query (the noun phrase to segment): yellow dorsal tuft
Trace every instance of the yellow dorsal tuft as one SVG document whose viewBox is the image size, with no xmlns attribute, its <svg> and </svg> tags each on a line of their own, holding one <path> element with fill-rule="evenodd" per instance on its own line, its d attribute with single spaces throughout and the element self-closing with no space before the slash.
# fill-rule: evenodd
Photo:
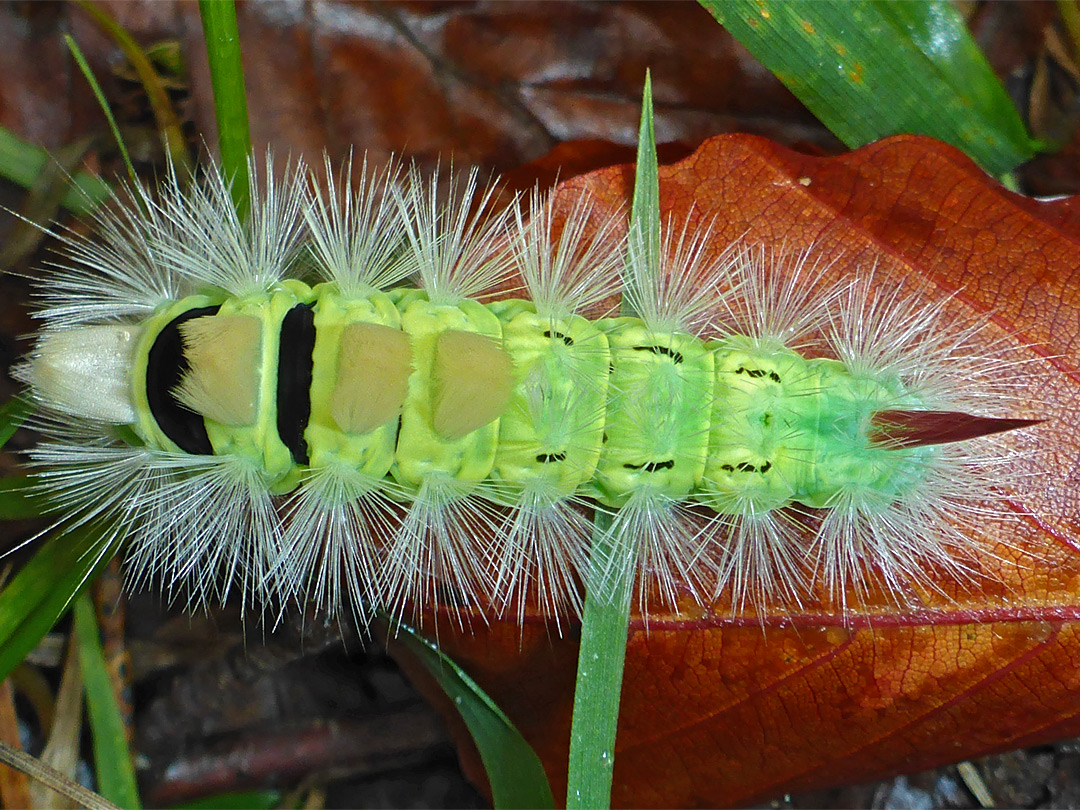
<svg viewBox="0 0 1080 810">
<path fill-rule="evenodd" d="M 197 318 L 183 323 L 179 327 L 189 368 L 178 386 L 176 394 L 181 403 L 196 412 L 223 425 L 237 427 L 251 425 L 256 421 L 258 404 L 262 346 L 261 321 L 254 317 L 242 315 L 216 315 Z"/>
<path fill-rule="evenodd" d="M 373 430 L 398 416 L 406 399 L 408 379 L 412 370 L 412 353 L 408 336 L 400 330 L 373 323 L 353 323 L 343 329 L 339 351 L 337 377 L 330 404 L 331 415 L 343 433 L 360 434 Z"/>
<path fill-rule="evenodd" d="M 500 417 L 508 405 L 514 387 L 512 359 L 494 339 L 478 334 L 455 330 L 448 330 L 440 333 L 436 339 L 432 370 L 433 399 L 432 416 L 434 430 L 448 440 L 456 440 Z"/>
</svg>

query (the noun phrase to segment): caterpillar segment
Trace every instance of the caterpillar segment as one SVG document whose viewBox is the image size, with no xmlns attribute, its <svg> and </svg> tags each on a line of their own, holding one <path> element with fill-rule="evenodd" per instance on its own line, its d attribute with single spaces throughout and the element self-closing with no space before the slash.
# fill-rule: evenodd
<svg viewBox="0 0 1080 810">
<path fill-rule="evenodd" d="M 800 259 L 781 282 L 763 252 L 713 249 L 708 232 L 668 223 L 656 261 L 627 247 L 621 215 L 600 219 L 583 199 L 556 218 L 553 202 L 537 195 L 486 216 L 496 192 L 478 187 L 474 172 L 442 203 L 432 178 L 390 168 L 351 188 L 326 165 L 320 194 L 307 195 L 300 170 L 272 193 L 253 186 L 253 215 L 246 224 L 232 216 L 220 177 L 186 192 L 172 179 L 160 198 L 136 189 L 147 216 L 107 214 L 101 242 L 69 242 L 69 256 L 83 296 L 45 310 L 46 327 L 21 374 L 49 415 L 40 424 L 52 438 L 34 453 L 50 487 L 76 521 L 107 520 L 111 537 L 126 536 L 136 581 L 162 579 L 168 592 L 205 605 L 238 587 L 257 604 L 298 597 L 331 611 L 384 609 L 394 615 L 435 605 L 524 617 L 529 609 L 558 620 L 578 613 L 596 509 L 613 513 L 606 576 L 633 576 L 641 612 L 728 597 L 736 609 L 796 604 L 816 587 L 844 606 L 848 590 L 880 578 L 899 592 L 927 579 L 925 562 L 960 575 L 968 570 L 960 529 L 1006 450 L 983 437 L 1030 423 L 968 412 L 992 402 L 998 358 L 963 353 L 978 327 L 958 336 L 942 325 L 939 312 L 849 289 L 800 302 Z M 887 319 L 886 307 L 904 322 L 889 344 L 864 333 L 866 319 Z M 630 312 L 595 316 L 620 291 Z M 493 297 L 516 282 L 525 295 Z M 90 285 L 91 269 L 105 276 L 99 288 Z M 817 335 L 813 351 L 792 348 Z M 143 256 L 135 268 L 113 260 Z M 918 371 L 902 359 L 919 354 Z M 977 451 L 953 452 L 959 440 Z"/>
</svg>

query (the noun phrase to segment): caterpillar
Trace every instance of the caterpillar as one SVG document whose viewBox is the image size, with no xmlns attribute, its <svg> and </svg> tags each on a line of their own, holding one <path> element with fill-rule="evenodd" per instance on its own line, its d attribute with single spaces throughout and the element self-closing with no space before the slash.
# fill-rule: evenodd
<svg viewBox="0 0 1080 810">
<path fill-rule="evenodd" d="M 983 324 L 958 325 L 902 289 L 876 289 L 872 268 L 834 290 L 814 290 L 814 256 L 746 244 L 718 246 L 706 226 L 668 220 L 658 244 L 627 227 L 625 214 L 599 216 L 587 198 L 558 204 L 538 193 L 503 201 L 471 171 L 442 198 L 437 177 L 394 166 L 360 172 L 291 168 L 277 181 L 269 154 L 261 172 L 252 172 L 250 214 L 241 220 L 218 168 L 193 184 L 171 171 L 157 192 L 136 183 L 93 216 L 96 237 L 62 234 L 64 254 L 40 284 L 42 330 L 18 375 L 31 389 L 45 441 L 31 452 L 43 484 L 67 514 L 63 525 L 102 523 L 108 543 L 123 538 L 134 585 L 160 580 L 167 595 L 201 608 L 239 590 L 256 607 L 299 598 L 330 612 L 444 607 L 523 619 L 528 611 L 556 620 L 581 612 L 581 584 L 591 564 L 613 578 L 629 565 L 642 612 L 728 598 L 736 611 L 793 605 L 817 591 L 843 608 L 877 584 L 899 600 L 932 583 L 931 570 L 964 580 L 979 569 L 971 527 L 992 513 L 1013 452 L 1000 435 L 1033 422 L 1009 417 L 1008 358 L 973 346 Z M 611 558 L 589 562 L 597 512 L 610 515 Z"/>
</svg>

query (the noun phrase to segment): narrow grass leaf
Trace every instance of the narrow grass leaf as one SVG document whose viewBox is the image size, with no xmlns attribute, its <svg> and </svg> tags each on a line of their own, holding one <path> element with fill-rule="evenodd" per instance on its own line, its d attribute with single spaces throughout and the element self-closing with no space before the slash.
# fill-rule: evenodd
<svg viewBox="0 0 1080 810">
<path fill-rule="evenodd" d="M 1003 175 L 1034 155 L 1043 145 L 1029 137 L 1017 110 L 952 4 L 941 0 L 926 2 L 884 2 L 880 0 L 817 0 L 798 4 L 781 0 L 698 0 L 719 22 L 771 71 L 847 146 L 854 148 L 896 133 L 928 134 L 962 149 L 992 175 Z"/>
<path fill-rule="evenodd" d="M 128 172 L 130 180 L 134 183 L 138 180 L 128 151 L 110 106 L 83 53 L 73 38 L 65 33 L 64 40 L 84 77 L 90 86 L 106 118 Z"/>
<path fill-rule="evenodd" d="M 33 410 L 33 405 L 27 398 L 17 396 L 0 406 L 0 447 L 4 447 Z"/>
<path fill-rule="evenodd" d="M 21 475 L 0 478 L 0 520 L 17 520 L 34 519 L 48 512 L 48 502 L 35 494 L 36 481 L 29 476 Z M 0 407 L 0 447 L 5 446 L 17 430 L 34 409 L 32 403 L 24 397 L 15 397 Z"/>
<path fill-rule="evenodd" d="M 504 713 L 462 669 L 416 632 L 405 625 L 399 625 L 401 631 L 397 638 L 427 669 L 454 703 L 473 737 L 488 775 L 494 807 L 498 810 L 514 808 L 554 808 L 554 799 L 540 760 Z"/>
<path fill-rule="evenodd" d="M 660 265 L 660 249 L 661 229 L 657 159 L 650 72 L 647 70 L 644 84 L 633 197 L 630 224 L 629 254 L 628 259 L 632 275 L 656 273 Z"/>
<path fill-rule="evenodd" d="M 115 805 L 32 756 L 4 741 L 0 741 L 0 762 L 29 776 L 34 780 L 71 799 L 86 810 L 122 810 Z"/>
<path fill-rule="evenodd" d="M 610 808 L 611 785 L 614 763 L 614 750 L 628 631 L 630 596 L 630 577 L 624 566 L 617 566 L 619 576 L 605 576 L 603 561 L 615 553 L 610 535 L 611 517 L 598 513 L 591 554 L 592 564 L 584 605 L 574 700 L 568 766 L 567 809 Z"/>
<path fill-rule="evenodd" d="M 104 542 L 99 530 L 92 527 L 81 527 L 68 532 L 51 536 L 0 593 L 0 679 L 7 677 L 52 627 L 67 608 L 73 598 L 104 566 L 115 554 L 117 544 Z"/>
<path fill-rule="evenodd" d="M 591 554 L 591 568 L 587 582 L 575 692 L 568 766 L 568 787 L 566 803 L 568 809 L 609 808 L 615 748 L 634 571 L 633 552 L 622 543 L 623 538 L 611 536 L 611 515 L 597 512 Z M 660 215 L 658 169 L 650 75 L 647 71 L 644 86 L 631 219 L 628 262 L 630 274 L 656 273 L 660 265 Z M 619 556 L 613 577 L 605 573 L 606 561 Z"/>
<path fill-rule="evenodd" d="M 141 806 L 130 750 L 128 746 L 124 726 L 106 667 L 93 604 L 88 594 L 83 593 L 74 602 L 74 616 L 88 717 L 92 734 L 95 768 L 98 792 L 113 803 L 130 810 L 138 810 Z"/>
<path fill-rule="evenodd" d="M 0 127 L 0 176 L 24 188 L 33 188 L 39 176 L 54 160 L 47 151 L 24 140 L 5 128 Z M 70 186 L 62 200 L 63 207 L 77 216 L 87 215 L 110 195 L 109 185 L 100 178 L 81 170 L 70 177 Z"/>
<path fill-rule="evenodd" d="M 251 148 L 245 84 L 234 0 L 200 0 L 199 6 L 207 49 L 218 129 L 218 138 L 223 173 L 230 179 L 234 204 L 242 217 L 246 215 L 249 205 L 249 179 L 248 158 Z"/>
<path fill-rule="evenodd" d="M 191 175 L 192 164 L 181 130 L 180 121 L 163 82 L 149 58 L 129 32 L 110 14 L 102 7 L 87 0 L 75 0 L 76 4 L 92 18 L 113 40 L 121 49 L 134 70 L 146 94 L 154 114 L 157 127 L 164 137 L 169 155 L 180 176 L 187 177 Z"/>
<path fill-rule="evenodd" d="M 89 595 L 82 593 L 75 601 L 75 631 L 79 641 L 79 663 L 82 668 L 82 684 L 86 700 L 86 714 L 90 719 L 90 727 L 94 740 L 94 771 L 97 776 L 97 791 L 115 805 L 136 810 L 144 805 L 139 799 L 131 753 L 124 730 L 124 726 L 106 667 L 102 641 L 98 635 L 94 606 Z"/>
<path fill-rule="evenodd" d="M 39 482 L 31 476 L 19 475 L 0 479 L 0 520 L 8 521 L 17 520 L 31 520 L 49 514 L 52 510 L 50 503 L 38 490 Z"/>
<path fill-rule="evenodd" d="M 282 795 L 281 791 L 268 790 L 264 791 L 242 791 L 209 796 L 171 806 L 171 810 L 273 810 L 287 805 L 282 805 Z"/>
</svg>

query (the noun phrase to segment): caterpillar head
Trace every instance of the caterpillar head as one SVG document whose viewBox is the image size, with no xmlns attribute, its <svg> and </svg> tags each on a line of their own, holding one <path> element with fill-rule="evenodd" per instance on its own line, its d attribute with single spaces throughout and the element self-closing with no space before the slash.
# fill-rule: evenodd
<svg viewBox="0 0 1080 810">
<path fill-rule="evenodd" d="M 131 370 L 143 327 L 135 325 L 103 325 L 99 326 L 83 326 L 45 333 L 41 336 L 29 361 L 15 370 L 16 377 L 31 386 L 38 398 L 51 407 L 70 415 L 117 424 L 129 424 L 136 421 L 131 388 Z"/>
</svg>

